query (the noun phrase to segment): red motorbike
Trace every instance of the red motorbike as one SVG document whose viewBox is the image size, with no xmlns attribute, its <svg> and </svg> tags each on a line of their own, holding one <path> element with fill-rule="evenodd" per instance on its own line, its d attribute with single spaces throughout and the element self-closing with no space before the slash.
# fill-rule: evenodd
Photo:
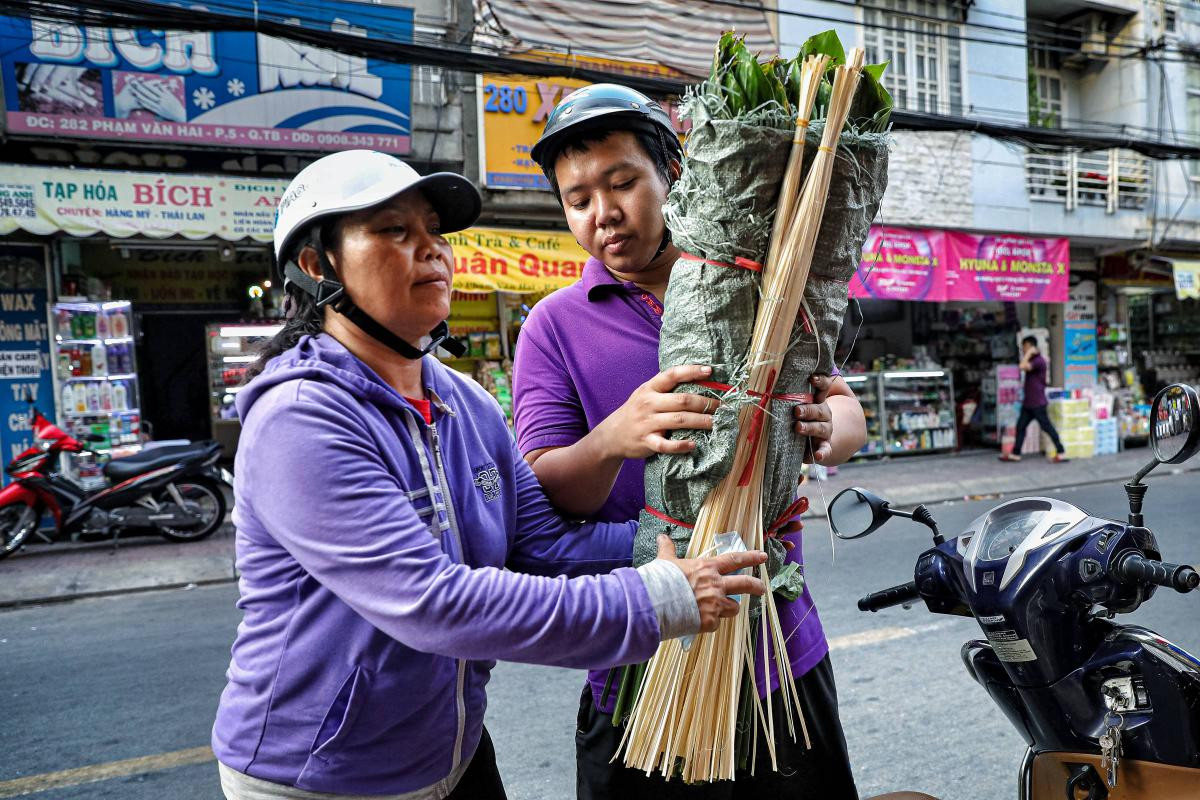
<svg viewBox="0 0 1200 800">
<path fill-rule="evenodd" d="M 56 538 L 91 539 L 116 538 L 124 531 L 156 532 L 171 541 L 181 542 L 201 540 L 215 531 L 225 519 L 226 501 L 219 482 L 230 483 L 228 473 L 216 466 L 221 446 L 215 442 L 197 442 L 184 445 L 159 447 L 107 462 L 103 468 L 106 486 L 91 490 L 54 468 L 62 453 L 94 452 L 31 408 L 31 420 L 35 444 L 12 460 L 5 470 L 14 480 L 0 492 L 0 560 L 19 549 L 35 533 L 48 542 Z M 47 537 L 38 531 L 39 521 L 47 511 L 54 519 L 54 533 Z"/>
</svg>

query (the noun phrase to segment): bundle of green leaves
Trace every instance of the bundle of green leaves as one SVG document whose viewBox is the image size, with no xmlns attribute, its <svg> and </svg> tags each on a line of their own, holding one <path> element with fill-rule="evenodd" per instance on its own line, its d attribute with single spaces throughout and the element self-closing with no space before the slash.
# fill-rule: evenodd
<svg viewBox="0 0 1200 800">
<path fill-rule="evenodd" d="M 774 104 L 793 114 L 798 104 L 802 64 L 809 55 L 825 55 L 829 57 L 828 67 L 819 89 L 812 120 L 824 119 L 828 108 L 834 70 L 846 61 L 845 51 L 836 32 L 829 30 L 810 37 L 793 59 L 774 58 L 761 62 L 745 45 L 744 39 L 729 31 L 723 34 L 718 43 L 711 73 L 701 91 L 721 98 L 725 117 L 732 119 L 768 104 Z M 862 133 L 887 131 L 894 102 L 881 80 L 889 62 L 865 66 L 851 109 L 846 128 Z"/>
</svg>

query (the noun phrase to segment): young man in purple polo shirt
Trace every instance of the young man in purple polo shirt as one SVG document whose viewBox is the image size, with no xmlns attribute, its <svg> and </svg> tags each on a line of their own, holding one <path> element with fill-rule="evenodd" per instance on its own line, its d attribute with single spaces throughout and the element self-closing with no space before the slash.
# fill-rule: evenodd
<svg viewBox="0 0 1200 800">
<path fill-rule="evenodd" d="M 715 399 L 670 392 L 678 384 L 704 378 L 707 367 L 683 364 L 658 373 L 658 351 L 663 299 L 671 269 L 680 253 L 670 240 L 661 211 L 670 183 L 680 174 L 681 152 L 669 119 L 657 103 L 625 87 L 596 84 L 567 97 L 552 114 L 534 152 L 562 205 L 572 234 L 591 255 L 580 281 L 545 298 L 530 313 L 518 344 L 514 374 L 515 419 L 518 443 L 552 501 L 568 513 L 599 520 L 635 519 L 644 505 L 643 460 L 651 454 L 685 452 L 693 445 L 664 437 L 672 429 L 711 429 Z M 778 738 L 779 773 L 761 755 L 753 779 L 748 772 L 733 782 L 691 786 L 646 775 L 611 761 L 623 732 L 611 719 L 614 696 L 602 697 L 606 671 L 592 672 L 581 699 L 577 736 L 577 789 L 580 800 L 684 797 L 726 800 L 753 796 L 857 798 L 840 722 L 827 644 L 808 589 L 794 603 L 780 603 L 781 623 L 790 636 L 787 649 L 813 746 L 810 751 L 783 732 Z M 814 375 L 817 403 L 796 408 L 796 432 L 814 438 L 814 459 L 827 464 L 841 463 L 866 441 L 862 408 L 847 385 L 840 379 Z M 791 560 L 802 560 L 799 535 L 787 536 Z M 772 669 L 772 691 L 779 685 Z"/>
</svg>

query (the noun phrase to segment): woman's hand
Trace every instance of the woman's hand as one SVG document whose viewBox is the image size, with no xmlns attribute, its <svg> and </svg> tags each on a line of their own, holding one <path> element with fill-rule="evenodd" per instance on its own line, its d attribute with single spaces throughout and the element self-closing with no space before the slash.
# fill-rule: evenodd
<svg viewBox="0 0 1200 800">
<path fill-rule="evenodd" d="M 679 384 L 707 380 L 713 371 L 707 366 L 688 365 L 672 367 L 660 373 L 636 389 L 626 402 L 599 424 L 595 430 L 604 455 L 611 459 L 642 459 L 656 453 L 688 453 L 696 447 L 692 441 L 667 439 L 663 434 L 676 429 L 712 430 L 713 413 L 719 405 L 719 399 L 692 394 L 671 392 Z"/>
<path fill-rule="evenodd" d="M 833 416 L 828 400 L 828 395 L 834 379 L 825 375 L 814 375 L 809 379 L 814 391 L 813 402 L 809 404 L 801 404 L 794 407 L 795 431 L 797 435 L 810 437 L 810 445 L 805 456 L 806 463 L 818 463 L 824 461 L 832 454 Z"/>
<path fill-rule="evenodd" d="M 671 562 L 683 572 L 693 590 L 700 617 L 700 632 L 711 632 L 717 629 L 720 618 L 736 616 L 739 608 L 738 602 L 730 599 L 729 595 L 749 594 L 762 596 L 766 591 L 762 581 L 749 575 L 732 574 L 742 569 L 759 565 L 765 562 L 767 557 L 763 551 L 744 551 L 697 559 L 677 559 L 675 546 L 669 537 L 661 534 L 658 538 L 658 559 Z"/>
</svg>

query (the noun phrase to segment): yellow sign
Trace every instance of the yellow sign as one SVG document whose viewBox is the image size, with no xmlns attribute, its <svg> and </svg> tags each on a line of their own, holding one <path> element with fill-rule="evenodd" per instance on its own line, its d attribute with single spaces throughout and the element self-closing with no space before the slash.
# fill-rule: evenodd
<svg viewBox="0 0 1200 800">
<path fill-rule="evenodd" d="M 588 85 L 587 81 L 563 78 L 542 78 L 483 74 L 479 86 L 482 152 L 484 161 L 484 184 L 490 188 L 549 189 L 549 184 L 530 154 L 530 150 L 541 134 L 546 119 L 560 101 L 576 89 Z"/>
<path fill-rule="evenodd" d="M 1190 261 L 1174 260 L 1173 265 L 1174 281 L 1178 299 L 1200 298 L 1200 261 Z"/>
<path fill-rule="evenodd" d="M 589 85 L 589 81 L 566 78 L 546 78 L 485 74 L 479 78 L 481 144 L 484 183 L 488 188 L 515 189 L 549 189 L 549 183 L 530 155 L 532 147 L 541 134 L 546 120 L 557 104 L 576 89 Z M 687 127 L 679 120 L 675 104 L 663 103 L 679 134 Z M 626 70 L 637 66 L 649 71 L 649 65 L 626 65 Z M 620 82 L 620 75 L 614 75 L 613 81 Z"/>
<path fill-rule="evenodd" d="M 570 233 L 564 232 L 471 228 L 445 236 L 452 246 L 454 258 L 454 290 L 461 292 L 477 292 L 500 291 L 519 293 L 544 292 L 569 285 L 580 278 L 588 255 L 576 242 Z"/>
</svg>

